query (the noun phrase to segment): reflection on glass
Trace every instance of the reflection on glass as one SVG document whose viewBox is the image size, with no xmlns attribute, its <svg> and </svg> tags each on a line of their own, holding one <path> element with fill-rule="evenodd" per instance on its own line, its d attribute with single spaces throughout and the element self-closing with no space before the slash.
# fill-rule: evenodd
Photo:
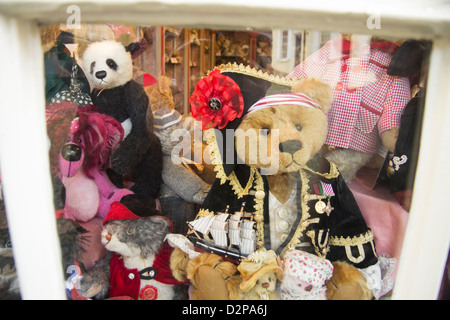
<svg viewBox="0 0 450 320">
<path fill-rule="evenodd" d="M 296 78 L 313 77 L 321 79 L 333 89 L 333 102 L 327 114 L 329 133 L 320 153 L 337 166 L 354 196 L 368 225 L 373 231 L 378 253 L 385 253 L 396 259 L 400 257 L 401 245 L 409 211 L 418 152 L 422 113 L 424 105 L 430 43 L 424 41 L 403 39 L 382 39 L 366 35 L 288 29 L 272 30 L 220 30 L 204 28 L 188 28 L 177 26 L 123 26 L 122 25 L 83 25 L 80 30 L 71 30 L 62 25 L 43 27 L 42 34 L 46 72 L 46 95 L 48 107 L 61 97 L 58 93 L 76 88 L 79 97 L 92 93 L 92 85 L 85 75 L 92 71 L 82 67 L 83 50 L 93 41 L 116 40 L 127 46 L 133 43 L 140 45 L 133 55 L 133 80 L 142 85 L 150 102 L 150 110 L 154 112 L 165 107 L 176 111 L 170 117 L 189 131 L 189 146 L 178 154 L 183 165 L 196 173 L 204 187 L 187 201 L 174 197 L 160 198 L 162 205 L 170 210 L 182 207 L 186 209 L 184 214 L 195 217 L 216 175 L 206 147 L 207 141 L 190 113 L 190 98 L 200 80 L 215 68 L 224 65 L 246 72 L 261 72 L 258 77 L 275 79 L 270 88 L 270 94 L 289 91 Z M 49 133 L 51 143 L 50 156 L 54 179 L 56 210 L 64 209 L 64 188 L 57 177 L 59 152 L 70 129 L 70 121 L 65 120 L 57 130 Z M 112 182 L 127 186 L 126 178 L 110 176 Z M 167 122 L 160 118 L 153 118 L 154 124 L 165 126 Z M 200 150 L 202 163 L 195 162 L 196 151 Z M 175 144 L 187 140 L 181 134 Z"/>
</svg>

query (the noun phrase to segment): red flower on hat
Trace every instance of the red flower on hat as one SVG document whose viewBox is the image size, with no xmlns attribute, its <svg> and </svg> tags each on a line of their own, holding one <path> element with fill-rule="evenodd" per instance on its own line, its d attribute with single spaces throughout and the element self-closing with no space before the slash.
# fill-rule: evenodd
<svg viewBox="0 0 450 320">
<path fill-rule="evenodd" d="M 199 81 L 190 99 L 191 111 L 194 118 L 202 122 L 202 129 L 204 130 L 218 126 L 219 129 L 224 128 L 228 122 L 233 120 L 242 116 L 244 106 L 243 99 L 239 86 L 230 78 L 221 74 L 219 70 L 213 70 L 210 74 Z"/>
</svg>

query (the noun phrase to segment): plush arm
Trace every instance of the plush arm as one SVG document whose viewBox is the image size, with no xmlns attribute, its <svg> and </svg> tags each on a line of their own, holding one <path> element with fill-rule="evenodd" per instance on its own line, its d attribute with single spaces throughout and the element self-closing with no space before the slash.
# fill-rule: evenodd
<svg viewBox="0 0 450 320">
<path fill-rule="evenodd" d="M 147 134 L 147 129 L 146 114 L 149 104 L 148 99 L 142 86 L 133 81 L 126 84 L 125 95 L 125 106 L 131 121 L 132 127 L 130 132 L 126 137 L 119 145 L 112 157 L 111 162 L 113 169 L 120 174 L 125 175 L 123 174 L 131 173 L 144 156 L 150 146 L 150 141 Z"/>
<path fill-rule="evenodd" d="M 397 128 L 400 126 L 401 116 L 403 111 L 407 104 L 411 99 L 411 95 L 410 86 L 408 78 L 402 77 L 393 77 L 392 82 L 388 90 L 386 95 L 386 99 L 383 105 L 383 111 L 378 122 L 378 130 L 380 135 L 385 132 L 393 128 Z M 389 134 L 386 136 L 392 138 L 393 134 Z M 389 143 L 391 139 L 384 138 Z"/>
<path fill-rule="evenodd" d="M 205 182 L 197 175 L 182 164 L 175 164 L 171 157 L 163 157 L 163 182 L 171 189 L 186 201 L 201 204 L 208 193 L 210 189 L 210 185 Z"/>
</svg>

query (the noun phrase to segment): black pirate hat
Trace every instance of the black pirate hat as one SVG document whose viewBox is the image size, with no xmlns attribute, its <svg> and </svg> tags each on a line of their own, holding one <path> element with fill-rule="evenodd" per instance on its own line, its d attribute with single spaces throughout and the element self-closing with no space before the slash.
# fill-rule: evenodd
<svg viewBox="0 0 450 320">
<path fill-rule="evenodd" d="M 205 78 L 197 83 L 196 89 L 191 97 L 191 109 L 193 116 L 204 124 L 203 129 L 214 127 L 216 136 L 219 135 L 223 138 L 218 143 L 218 147 L 222 162 L 224 172 L 228 176 L 236 168 L 237 162 L 237 156 L 234 148 L 234 132 L 239 126 L 242 120 L 252 105 L 268 94 L 286 92 L 290 92 L 292 84 L 290 80 L 270 75 L 246 66 L 234 64 L 222 65 L 213 70 L 207 77 L 215 77 L 218 81 L 208 81 L 211 79 Z M 224 117 L 215 118 L 215 122 L 211 124 L 211 108 L 219 115 L 223 110 L 228 111 L 232 108 L 232 111 L 227 114 L 222 114 Z M 202 114 L 199 109 L 206 113 L 210 113 L 208 115 Z M 229 141 L 231 137 L 233 140 Z"/>
</svg>

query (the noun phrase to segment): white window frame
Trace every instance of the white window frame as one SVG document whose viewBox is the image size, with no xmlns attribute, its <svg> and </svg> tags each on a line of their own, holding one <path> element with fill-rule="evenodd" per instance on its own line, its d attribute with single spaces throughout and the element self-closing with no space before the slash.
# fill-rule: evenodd
<svg viewBox="0 0 450 320">
<path fill-rule="evenodd" d="M 450 139 L 450 70 L 450 11 L 448 2 L 424 0 L 408 1 L 357 1 L 353 0 L 331 1 L 294 1 L 242 0 L 194 1 L 177 0 L 157 1 L 101 0 L 97 1 L 3 0 L 0 4 L 0 37 L 7 45 L 0 53 L 0 167 L 5 201 L 22 295 L 23 299 L 65 299 L 60 266 L 60 252 L 57 238 L 49 170 L 44 110 L 44 76 L 38 24 L 65 23 L 69 16 L 66 9 L 71 5 L 79 5 L 82 23 L 99 23 L 114 22 L 127 24 L 228 26 L 239 28 L 317 30 L 331 29 L 336 32 L 433 39 L 419 158 L 415 182 L 413 201 L 400 259 L 393 299 L 437 299 L 450 243 L 450 215 L 447 209 L 450 175 L 448 168 L 450 153 L 449 143 Z"/>
<path fill-rule="evenodd" d="M 292 29 L 279 29 L 281 30 L 277 30 L 277 37 L 278 41 L 277 46 L 277 54 L 276 56 L 278 61 L 287 61 L 293 58 L 291 53 L 293 44 L 293 34 Z M 286 48 L 285 55 L 283 55 L 283 45 L 286 45 Z M 287 37 L 285 40 L 283 36 L 284 32 L 287 32 Z"/>
</svg>

